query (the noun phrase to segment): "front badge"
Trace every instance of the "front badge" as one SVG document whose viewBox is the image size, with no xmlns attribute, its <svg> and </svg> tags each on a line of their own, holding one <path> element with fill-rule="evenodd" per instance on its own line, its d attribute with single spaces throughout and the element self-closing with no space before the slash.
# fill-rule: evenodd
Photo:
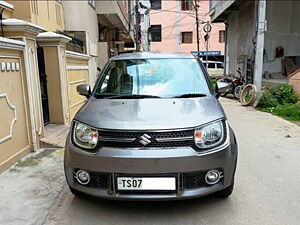
<svg viewBox="0 0 300 225">
<path fill-rule="evenodd" d="M 140 138 L 139 142 L 145 146 L 151 143 L 151 136 L 147 135 L 149 134 L 145 134 L 141 136 L 140 136 L 139 140 Z"/>
</svg>

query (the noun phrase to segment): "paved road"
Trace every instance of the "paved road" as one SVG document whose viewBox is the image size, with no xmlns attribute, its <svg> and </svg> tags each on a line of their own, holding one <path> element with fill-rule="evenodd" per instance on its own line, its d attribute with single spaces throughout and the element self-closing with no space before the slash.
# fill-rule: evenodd
<svg viewBox="0 0 300 225">
<path fill-rule="evenodd" d="M 120 224 L 132 225 L 137 224 L 176 224 L 180 225 L 187 224 L 260 224 L 300 224 L 300 127 L 279 118 L 255 110 L 251 108 L 243 108 L 237 103 L 223 98 L 222 102 L 230 122 L 237 135 L 240 149 L 235 191 L 229 199 L 220 199 L 212 197 L 207 197 L 200 199 L 184 201 L 166 202 L 122 202 L 91 199 L 82 199 L 74 198 L 65 185 L 57 200 L 50 210 L 45 224 L 70 224 L 74 225 L 89 224 L 103 224 L 107 225 Z"/>
<path fill-rule="evenodd" d="M 228 116 L 230 123 L 235 131 L 237 136 L 240 147 L 235 190 L 231 197 L 227 199 L 221 199 L 210 197 L 186 201 L 164 202 L 126 202 L 108 201 L 93 199 L 77 199 L 69 191 L 65 183 L 62 161 L 63 150 L 40 150 L 31 154 L 19 162 L 13 167 L 0 175 L 0 225 L 35 225 L 39 224 L 54 225 L 94 225 L 135 225 L 176 224 L 181 225 L 220 224 L 224 225 L 249 224 L 293 224 L 300 224 L 300 127 L 277 117 L 248 108 L 241 107 L 239 103 L 222 98 L 222 103 Z"/>
</svg>

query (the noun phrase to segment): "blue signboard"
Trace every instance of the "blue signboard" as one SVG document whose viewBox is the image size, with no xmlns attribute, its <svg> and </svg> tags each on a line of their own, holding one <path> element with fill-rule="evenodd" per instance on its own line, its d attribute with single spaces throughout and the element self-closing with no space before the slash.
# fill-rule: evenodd
<svg viewBox="0 0 300 225">
<path fill-rule="evenodd" d="M 199 54 L 199 56 L 221 56 L 221 51 L 200 51 Z M 191 53 L 196 55 L 198 52 L 196 51 L 191 51 Z"/>
</svg>

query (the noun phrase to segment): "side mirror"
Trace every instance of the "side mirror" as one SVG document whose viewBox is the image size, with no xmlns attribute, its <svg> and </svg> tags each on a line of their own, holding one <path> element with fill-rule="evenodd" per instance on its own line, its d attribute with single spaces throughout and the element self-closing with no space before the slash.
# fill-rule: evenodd
<svg viewBox="0 0 300 225">
<path fill-rule="evenodd" d="M 91 90 L 89 85 L 87 84 L 81 84 L 82 85 L 78 85 L 76 88 L 79 95 L 82 95 L 87 97 L 88 99 L 91 94 Z"/>
<path fill-rule="evenodd" d="M 226 93 L 230 87 L 231 85 L 230 83 L 222 81 L 223 80 L 218 80 L 220 81 L 217 81 L 215 90 L 216 94 L 216 97 L 219 98 L 221 94 L 222 93 Z"/>
</svg>

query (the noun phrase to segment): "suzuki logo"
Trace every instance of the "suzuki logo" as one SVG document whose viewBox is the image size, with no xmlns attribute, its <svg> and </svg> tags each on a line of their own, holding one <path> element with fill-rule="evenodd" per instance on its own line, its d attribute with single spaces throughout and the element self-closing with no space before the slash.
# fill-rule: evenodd
<svg viewBox="0 0 300 225">
<path fill-rule="evenodd" d="M 150 138 L 152 137 L 147 134 L 145 134 L 141 136 L 140 136 L 139 140 L 140 138 L 139 142 L 145 146 L 149 144 L 150 142 L 151 144 L 151 140 L 148 139 L 152 139 Z"/>
</svg>

